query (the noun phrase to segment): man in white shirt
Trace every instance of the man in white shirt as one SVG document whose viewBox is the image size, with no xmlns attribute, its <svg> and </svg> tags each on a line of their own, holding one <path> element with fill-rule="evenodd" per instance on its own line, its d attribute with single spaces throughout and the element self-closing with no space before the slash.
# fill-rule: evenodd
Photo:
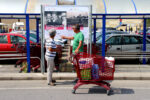
<svg viewBox="0 0 150 100">
<path fill-rule="evenodd" d="M 46 49 L 45 58 L 47 62 L 47 79 L 48 85 L 54 86 L 55 85 L 52 81 L 52 75 L 53 69 L 55 65 L 54 61 L 56 54 L 57 50 L 58 52 L 55 41 L 54 42 L 54 38 L 56 34 L 56 30 L 54 29 L 52 29 L 49 31 L 50 41 L 47 41 L 46 44 Z"/>
</svg>

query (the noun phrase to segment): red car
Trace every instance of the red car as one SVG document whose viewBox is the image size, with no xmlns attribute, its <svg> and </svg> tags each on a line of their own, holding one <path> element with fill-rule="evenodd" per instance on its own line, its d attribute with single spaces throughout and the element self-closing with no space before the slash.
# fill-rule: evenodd
<svg viewBox="0 0 150 100">
<path fill-rule="evenodd" d="M 18 53 L 16 44 L 19 43 L 26 43 L 26 36 L 22 35 L 23 34 L 9 33 L 0 33 L 0 58 L 5 57 L 14 57 L 18 56 L 16 57 L 23 56 L 23 54 L 19 53 Z M 34 43 L 37 41 L 34 39 L 30 38 L 30 43 Z"/>
</svg>

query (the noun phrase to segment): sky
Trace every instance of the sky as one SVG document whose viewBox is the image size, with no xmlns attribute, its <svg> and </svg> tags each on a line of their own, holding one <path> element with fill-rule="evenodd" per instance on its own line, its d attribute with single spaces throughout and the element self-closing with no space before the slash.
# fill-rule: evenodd
<svg viewBox="0 0 150 100">
<path fill-rule="evenodd" d="M 133 2 L 132 1 L 132 0 L 105 0 L 106 3 L 107 13 L 135 13 L 136 12 L 134 6 Z M 150 8 L 149 3 L 150 5 L 150 0 L 133 0 L 135 4 L 137 9 L 137 12 L 140 13 L 150 13 Z"/>
<path fill-rule="evenodd" d="M 107 13 L 135 13 L 135 9 L 133 4 L 132 1 L 132 0 L 109 0 L 104 0 L 106 3 Z M 26 0 L 0 0 L 0 13 L 24 13 L 25 6 Z M 104 7 L 103 0 L 76 0 L 77 1 L 77 5 L 93 5 L 93 13 L 105 13 Z M 133 0 L 135 3 L 136 4 L 137 12 L 140 13 L 150 13 L 150 0 Z M 55 5 L 56 4 L 56 0 L 33 0 L 39 2 L 37 4 L 36 2 L 36 7 L 31 7 L 29 8 L 34 8 L 35 13 L 40 13 L 40 6 L 41 4 L 45 4 L 47 3 L 51 5 Z M 28 0 L 31 1 L 32 1 L 32 0 Z"/>
</svg>

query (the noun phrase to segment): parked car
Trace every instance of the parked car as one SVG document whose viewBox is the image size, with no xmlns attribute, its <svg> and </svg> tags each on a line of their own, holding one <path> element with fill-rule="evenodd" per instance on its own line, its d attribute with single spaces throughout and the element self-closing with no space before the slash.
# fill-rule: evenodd
<svg viewBox="0 0 150 100">
<path fill-rule="evenodd" d="M 147 29 L 146 31 L 146 35 L 149 39 L 150 37 L 150 29 Z M 141 35 L 143 35 L 143 30 L 139 30 L 136 34 Z"/>
<path fill-rule="evenodd" d="M 30 31 L 30 37 L 35 39 L 36 42 L 37 36 L 35 31 Z M 23 34 L 26 38 L 26 31 L 13 31 L 10 33 Z M 39 41 L 41 41 L 41 34 L 39 32 Z"/>
<path fill-rule="evenodd" d="M 108 46 L 109 44 L 109 49 L 107 49 L 106 54 L 107 56 L 111 56 L 121 59 L 121 58 L 124 59 L 136 59 L 134 58 L 138 59 L 137 58 L 141 60 L 140 58 L 142 57 L 143 45 L 143 37 L 141 35 L 131 34 L 109 34 L 111 35 L 106 35 L 106 37 L 105 41 Z M 150 41 L 147 37 L 146 39 L 146 51 L 149 52 L 150 52 Z M 97 42 L 97 44 L 102 44 L 102 36 Z"/>
<path fill-rule="evenodd" d="M 16 44 L 19 43 L 25 43 L 26 41 L 26 37 L 25 36 L 21 34 L 9 33 L 0 33 L 0 52 L 1 56 L 7 56 L 9 57 L 13 56 L 11 57 L 18 56 L 22 56 L 22 54 L 18 53 Z M 30 42 L 31 44 L 35 44 L 36 40 L 31 37 L 30 38 Z M 4 55 L 5 54 L 7 55 Z"/>
<path fill-rule="evenodd" d="M 106 36 L 108 34 L 124 34 L 128 32 L 125 32 L 117 30 L 106 30 L 106 34 L 105 32 Z M 96 38 L 97 38 L 102 34 L 102 30 L 100 31 L 96 31 Z M 92 32 L 92 36 L 94 36 L 94 32 Z"/>
<path fill-rule="evenodd" d="M 106 31 L 105 35 L 116 34 L 130 34 L 127 32 L 116 30 L 112 30 L 110 31 Z M 96 41 L 101 41 L 102 37 L 101 39 L 102 35 L 102 31 L 101 33 L 95 33 L 99 35 L 96 36 Z"/>
</svg>

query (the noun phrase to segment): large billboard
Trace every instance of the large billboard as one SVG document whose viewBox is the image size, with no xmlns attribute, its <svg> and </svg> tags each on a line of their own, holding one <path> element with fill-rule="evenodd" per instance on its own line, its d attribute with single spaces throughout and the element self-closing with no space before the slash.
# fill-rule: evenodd
<svg viewBox="0 0 150 100">
<path fill-rule="evenodd" d="M 78 24 L 81 26 L 81 30 L 83 33 L 85 38 L 85 42 L 86 44 L 89 39 L 89 35 L 90 31 L 89 32 L 90 21 L 89 19 L 91 15 L 91 6 L 54 6 L 44 5 L 43 8 L 43 16 L 44 32 L 44 39 L 48 39 L 49 38 L 48 31 L 53 28 L 57 30 L 57 33 L 55 39 L 60 39 L 62 35 L 69 36 L 74 36 L 75 33 L 73 32 L 72 27 L 73 25 Z"/>
<path fill-rule="evenodd" d="M 62 35 L 69 36 L 74 36 L 75 34 L 72 29 L 72 26 L 76 24 L 79 24 L 81 27 L 81 31 L 83 32 L 85 39 L 84 43 L 90 43 L 90 49 L 91 47 L 91 41 L 90 37 L 91 29 L 91 13 L 92 9 L 91 6 L 84 6 L 66 5 L 64 6 L 60 5 L 54 6 L 46 5 L 42 5 L 41 9 L 42 27 L 41 51 L 41 57 L 42 63 L 41 61 L 42 71 L 43 74 L 45 70 L 44 63 L 44 42 L 51 37 L 49 37 L 49 30 L 53 28 L 56 29 L 57 33 L 55 37 L 55 40 L 60 39 Z M 89 46 L 88 44 L 88 50 L 86 51 L 89 51 Z M 91 53 L 91 48 L 90 51 Z"/>
</svg>

